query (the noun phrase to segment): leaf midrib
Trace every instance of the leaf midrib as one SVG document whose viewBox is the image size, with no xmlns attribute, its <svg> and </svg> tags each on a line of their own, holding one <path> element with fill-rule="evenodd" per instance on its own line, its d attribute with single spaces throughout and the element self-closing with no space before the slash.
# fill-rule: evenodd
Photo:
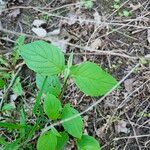
<svg viewBox="0 0 150 150">
<path fill-rule="evenodd" d="M 97 81 L 95 78 L 87 77 L 79 75 L 72 75 L 73 78 L 78 78 L 79 77 L 84 79 L 85 77 L 87 81 L 89 79 L 96 81 Z M 112 83 L 108 82 L 100 81 L 107 84 L 115 84 L 111 82 Z"/>
<path fill-rule="evenodd" d="M 44 61 L 47 62 L 53 65 L 54 66 L 56 66 L 60 72 L 62 69 L 62 68 L 57 65 L 56 65 L 54 61 L 52 61 L 46 57 L 38 53 L 34 50 L 33 51 L 35 55 L 38 55 L 44 59 L 48 61 Z M 25 53 L 27 55 L 31 55 L 31 53 L 29 53 L 24 49 L 23 48 L 23 53 Z M 30 59 L 27 57 L 25 58 L 31 61 L 31 59 Z M 45 52 L 45 48 L 44 51 L 44 53 L 46 56 Z M 41 61 L 36 61 L 39 62 Z M 40 47 L 41 47 L 41 46 L 40 45 Z M 62 65 L 62 64 L 61 63 L 61 65 Z"/>
</svg>

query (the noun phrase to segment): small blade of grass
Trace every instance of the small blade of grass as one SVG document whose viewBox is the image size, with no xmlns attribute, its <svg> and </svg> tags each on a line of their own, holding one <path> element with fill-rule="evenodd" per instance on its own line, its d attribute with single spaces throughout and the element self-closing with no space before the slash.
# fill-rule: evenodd
<svg viewBox="0 0 150 150">
<path fill-rule="evenodd" d="M 24 109 L 21 109 L 20 112 L 20 125 L 26 126 L 26 115 Z M 20 130 L 20 134 L 21 138 L 23 135 L 24 137 L 26 133 L 26 129 L 25 128 L 21 128 Z"/>
<path fill-rule="evenodd" d="M 4 148 L 3 150 L 19 150 L 20 145 L 19 144 L 22 139 L 20 138 L 19 138 L 14 141 L 10 143 L 7 143 L 7 144 Z"/>
<path fill-rule="evenodd" d="M 27 140 L 30 140 L 34 134 L 39 125 L 41 121 L 41 119 L 37 119 L 37 121 L 35 125 L 31 128 L 29 133 L 28 136 Z"/>
<path fill-rule="evenodd" d="M 0 127 L 4 128 L 13 129 L 18 129 L 27 128 L 27 126 L 25 125 L 16 124 L 12 123 L 2 122 L 0 122 Z"/>
</svg>

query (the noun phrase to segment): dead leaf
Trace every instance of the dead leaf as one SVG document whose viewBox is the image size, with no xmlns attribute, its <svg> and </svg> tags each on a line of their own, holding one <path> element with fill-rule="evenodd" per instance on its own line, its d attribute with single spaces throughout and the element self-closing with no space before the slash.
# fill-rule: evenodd
<svg viewBox="0 0 150 150">
<path fill-rule="evenodd" d="M 6 4 L 3 0 L 2 0 L 0 0 L 0 14 L 1 16 L 1 12 L 4 8 L 5 10 Z"/>
<path fill-rule="evenodd" d="M 16 107 L 15 102 L 13 101 L 11 101 L 10 104 L 15 110 Z"/>
<path fill-rule="evenodd" d="M 101 47 L 102 43 L 100 39 L 98 38 L 94 40 L 95 41 L 91 43 L 90 48 L 95 49 L 99 49 L 97 48 Z"/>
<path fill-rule="evenodd" d="M 1 89 L 0 91 L 0 99 L 2 99 L 3 95 L 3 93 Z"/>
<path fill-rule="evenodd" d="M 69 13 L 68 16 L 69 20 L 68 18 L 67 22 L 70 26 L 71 25 L 75 24 L 77 21 L 77 15 L 74 13 Z"/>
<path fill-rule="evenodd" d="M 0 29 L 4 29 L 3 28 L 1 21 L 0 22 Z"/>
<path fill-rule="evenodd" d="M 16 94 L 12 94 L 11 96 L 10 94 L 10 99 L 11 101 L 15 101 L 16 100 L 18 96 Z"/>
<path fill-rule="evenodd" d="M 8 14 L 9 17 L 16 18 L 20 13 L 20 9 L 19 8 L 12 11 L 12 12 Z"/>
<path fill-rule="evenodd" d="M 83 61 L 83 57 L 78 55 L 75 55 L 74 58 L 73 62 L 74 60 L 74 64 L 79 64 Z"/>
<path fill-rule="evenodd" d="M 52 35 L 56 35 L 60 34 L 60 28 L 59 28 L 57 29 L 56 29 L 51 32 L 47 33 L 47 36 Z"/>
<path fill-rule="evenodd" d="M 69 40 L 70 39 L 62 40 L 58 40 L 60 39 L 56 40 L 51 40 L 52 44 L 56 45 L 58 47 L 62 50 L 62 52 L 66 53 L 67 47 L 67 43 Z"/>
<path fill-rule="evenodd" d="M 23 3 L 23 0 L 19 0 L 19 3 Z"/>
<path fill-rule="evenodd" d="M 110 100 L 110 98 L 109 98 L 105 100 L 105 102 L 104 107 L 107 108 L 115 108 L 116 107 L 116 103 L 113 102 L 116 101 L 114 97 L 112 95 Z M 117 96 L 116 95 L 116 97 L 117 97 Z M 113 99 L 113 100 L 112 101 L 112 99 Z"/>
<path fill-rule="evenodd" d="M 80 19 L 78 19 L 80 24 L 82 25 L 83 24 L 88 24 L 86 21 L 87 19 L 85 14 L 80 15 L 78 18 Z"/>
<path fill-rule="evenodd" d="M 102 126 L 102 127 L 96 130 L 96 134 L 97 136 L 102 138 L 105 133 L 105 131 L 106 127 L 104 126 Z"/>
<path fill-rule="evenodd" d="M 116 126 L 115 127 L 118 133 L 129 133 L 129 130 L 126 126 L 127 124 L 128 123 L 123 120 L 120 120 Z"/>
<path fill-rule="evenodd" d="M 125 80 L 124 84 L 125 88 L 127 91 L 129 93 L 133 91 L 133 83 L 134 79 L 132 78 L 130 79 Z"/>
<path fill-rule="evenodd" d="M 47 34 L 46 30 L 42 28 L 37 28 L 33 27 L 32 30 L 37 36 L 41 37 L 45 37 Z"/>
<path fill-rule="evenodd" d="M 0 0 L 0 5 L 4 5 L 6 3 L 2 0 Z"/>
<path fill-rule="evenodd" d="M 38 19 L 34 20 L 32 24 L 33 26 L 38 28 L 39 27 L 40 27 L 44 24 L 46 24 L 46 21 L 45 20 L 41 20 Z"/>
<path fill-rule="evenodd" d="M 94 18 L 95 22 L 96 20 L 96 27 L 98 27 L 100 25 L 101 21 L 101 17 L 97 11 L 93 14 Z"/>
<path fill-rule="evenodd" d="M 146 60 L 150 60 L 150 54 L 146 54 L 148 55 L 144 55 L 146 56 L 144 57 Z"/>
<path fill-rule="evenodd" d="M 147 34 L 147 39 L 150 45 L 150 29 L 148 29 Z"/>
<path fill-rule="evenodd" d="M 142 5 L 139 3 L 135 5 L 134 6 L 131 2 L 131 4 L 129 4 L 132 9 L 132 11 L 134 11 L 140 8 Z"/>
<path fill-rule="evenodd" d="M 35 19 L 32 24 L 33 25 L 32 30 L 34 33 L 40 37 L 44 37 L 47 35 L 47 31 L 42 27 L 46 25 L 46 21 L 44 20 Z"/>
</svg>

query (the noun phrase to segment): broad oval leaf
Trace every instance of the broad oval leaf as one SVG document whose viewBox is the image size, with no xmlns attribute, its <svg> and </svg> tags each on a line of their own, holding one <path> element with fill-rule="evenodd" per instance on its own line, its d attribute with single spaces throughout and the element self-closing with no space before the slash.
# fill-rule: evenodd
<svg viewBox="0 0 150 150">
<path fill-rule="evenodd" d="M 56 150 L 63 150 L 63 149 L 67 143 L 67 142 L 69 139 L 69 137 L 67 133 L 66 132 L 62 132 L 58 134 L 62 135 L 60 136 L 62 137 L 57 137 L 57 143 Z"/>
<path fill-rule="evenodd" d="M 77 66 L 73 66 L 71 69 L 71 74 L 73 78 L 74 81 L 80 90 L 86 94 L 92 96 L 98 96 L 103 95 L 108 92 L 111 88 L 117 84 L 117 81 L 110 75 L 106 72 L 101 69 L 97 64 L 90 62 L 84 62 Z"/>
<path fill-rule="evenodd" d="M 50 131 L 47 132 L 43 134 L 38 138 L 37 145 L 37 150 L 55 150 L 57 145 L 57 137 Z"/>
<path fill-rule="evenodd" d="M 60 137 L 61 137 L 60 133 L 53 127 L 52 126 L 51 131 L 55 136 Z"/>
<path fill-rule="evenodd" d="M 44 111 L 49 118 L 53 120 L 55 120 L 59 117 L 61 109 L 62 109 L 61 103 L 59 99 L 55 96 L 51 94 L 47 93 L 46 97 L 44 101 Z"/>
<path fill-rule="evenodd" d="M 65 66 L 65 62 L 63 53 L 60 50 L 60 49 L 53 45 L 43 41 L 39 40 L 28 44 L 26 44 L 20 47 L 20 53 L 28 67 L 34 71 L 40 74 L 45 75 L 55 75 L 59 73 L 63 70 Z"/>
<path fill-rule="evenodd" d="M 48 76 L 43 90 L 46 94 L 48 92 L 56 96 L 58 96 L 60 94 L 61 90 L 61 85 L 59 80 L 57 76 Z M 44 76 L 40 74 L 36 74 L 36 84 L 39 89 L 43 88 L 42 87 L 43 81 L 44 83 L 45 76 Z"/>
<path fill-rule="evenodd" d="M 78 150 L 101 150 L 100 146 L 98 141 L 92 137 L 87 135 L 83 135 L 81 139 L 77 139 L 77 144 Z"/>
<path fill-rule="evenodd" d="M 73 136 L 77 138 L 81 138 L 83 129 L 83 122 L 81 116 L 79 116 L 75 118 L 68 121 L 62 123 L 63 126 L 66 131 Z M 70 104 L 66 104 L 63 109 L 62 114 L 62 118 L 60 119 L 64 120 L 68 118 L 72 117 L 78 114 L 79 114 L 78 111 L 71 107 Z"/>
</svg>

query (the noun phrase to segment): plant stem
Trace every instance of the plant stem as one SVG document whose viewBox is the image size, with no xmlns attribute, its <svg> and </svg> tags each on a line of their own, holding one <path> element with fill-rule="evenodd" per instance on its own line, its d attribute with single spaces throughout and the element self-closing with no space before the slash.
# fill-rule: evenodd
<svg viewBox="0 0 150 150">
<path fill-rule="evenodd" d="M 38 94 L 37 99 L 36 97 L 36 101 L 33 108 L 32 112 L 35 114 L 36 114 L 36 112 L 40 104 L 40 100 L 43 93 L 46 81 L 48 77 L 46 76 L 42 85 L 42 87 Z"/>
<path fill-rule="evenodd" d="M 65 91 L 67 87 L 67 83 L 69 76 L 64 80 L 64 82 L 61 93 L 59 97 L 61 99 L 62 99 Z"/>
</svg>

